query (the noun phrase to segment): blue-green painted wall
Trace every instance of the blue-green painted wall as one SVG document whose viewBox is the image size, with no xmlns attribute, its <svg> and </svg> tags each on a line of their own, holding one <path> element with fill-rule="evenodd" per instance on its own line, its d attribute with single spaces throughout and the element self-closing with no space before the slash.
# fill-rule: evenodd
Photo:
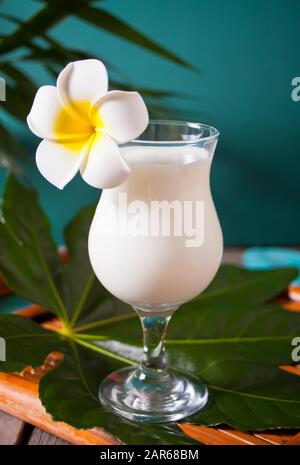
<svg viewBox="0 0 300 465">
<path fill-rule="evenodd" d="M 213 193 L 222 224 L 226 244 L 294 244 L 300 242 L 300 218 L 298 204 L 300 196 L 299 168 L 300 144 L 300 102 L 296 103 L 291 100 L 291 79 L 300 74 L 300 2 L 296 0 L 108 0 L 98 3 L 199 68 L 200 75 L 185 70 L 135 46 L 73 19 L 68 20 L 53 28 L 53 35 L 74 48 L 80 47 L 113 63 L 123 69 L 138 84 L 187 92 L 194 97 L 183 106 L 193 114 L 192 118 L 211 123 L 220 129 L 221 135 L 213 167 L 212 180 Z M 55 233 L 58 238 L 61 226 L 79 206 L 97 198 L 98 193 L 84 184 L 80 179 L 76 180 L 62 193 L 51 187 L 33 170 L 31 174 L 53 221 Z M 29 0 L 5 0 L 0 8 L 23 18 L 40 7 L 40 3 Z M 26 143 L 33 149 L 37 142 L 26 129 L 10 123 L 11 127 L 19 137 L 26 137 Z M 38 67 L 19 63 L 43 85 L 50 80 Z M 8 30 L 8 24 L 1 21 L 1 30 Z"/>
</svg>

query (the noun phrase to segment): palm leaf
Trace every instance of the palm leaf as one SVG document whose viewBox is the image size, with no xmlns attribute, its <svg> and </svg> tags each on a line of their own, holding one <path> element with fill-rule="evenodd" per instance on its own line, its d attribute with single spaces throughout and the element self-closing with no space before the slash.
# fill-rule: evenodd
<svg viewBox="0 0 300 465">
<path fill-rule="evenodd" d="M 2 39 L 0 43 L 0 55 L 13 51 L 18 48 L 29 45 L 32 40 L 40 35 L 42 30 L 44 32 L 46 31 L 70 15 L 70 10 L 69 12 L 57 5 L 46 5 L 26 21 L 22 22 L 18 28 L 10 35 Z M 72 14 L 76 13 L 82 5 L 80 1 L 81 6 L 76 2 L 72 2 Z M 7 16 L 2 14 L 2 17 Z"/>
<path fill-rule="evenodd" d="M 188 68 L 194 69 L 194 67 L 181 58 L 158 44 L 128 24 L 102 9 L 89 6 L 92 1 L 86 0 L 78 0 L 70 2 L 66 0 L 47 0 L 47 5 L 19 26 L 11 35 L 4 38 L 0 44 L 0 54 L 4 54 L 24 45 L 29 45 L 33 39 L 44 33 L 70 15 L 75 15 L 88 22 L 107 31 L 119 36 L 151 51 L 173 62 Z M 14 21 L 18 21 L 16 17 L 2 13 L 1 16 Z"/>
<path fill-rule="evenodd" d="M 40 9 L 26 20 L 22 21 L 14 15 L 0 12 L 0 18 L 14 23 L 16 27 L 11 34 L 0 36 L 0 74 L 7 78 L 6 84 L 7 100 L 1 107 L 15 118 L 23 122 L 30 109 L 36 89 L 35 83 L 18 66 L 19 57 L 15 58 L 11 52 L 19 51 L 25 47 L 24 61 L 33 61 L 41 64 L 55 78 L 60 70 L 70 61 L 89 58 L 89 54 L 82 50 L 67 48 L 48 34 L 55 25 L 71 16 L 75 16 L 88 23 L 133 43 L 170 61 L 193 70 L 192 65 L 163 47 L 120 19 L 100 8 L 93 6 L 94 0 L 75 0 L 71 2 L 67 0 L 43 0 Z M 176 93 L 165 90 L 159 90 L 146 87 L 140 87 L 132 83 L 125 72 L 105 60 L 109 67 L 118 77 L 111 80 L 112 88 L 129 89 L 134 89 L 143 94 L 148 105 L 152 117 L 172 117 L 183 113 L 178 113 L 172 105 L 162 102 L 162 99 L 178 96 Z M 9 135 L 7 129 L 0 120 L 0 132 L 6 135 L 1 141 L 1 160 L 12 159 L 11 168 L 15 165 L 14 157 L 20 153 L 20 149 L 14 141 L 14 137 Z"/>
<path fill-rule="evenodd" d="M 79 11 L 78 16 L 82 19 L 115 35 L 132 42 L 153 52 L 170 61 L 193 70 L 195 68 L 187 62 L 161 46 L 124 22 L 106 11 L 98 8 L 87 7 Z"/>
<path fill-rule="evenodd" d="M 20 165 L 19 160 L 26 161 L 26 152 L 21 144 L 16 141 L 15 137 L 12 136 L 4 125 L 0 123 L 0 138 L 1 142 L 0 151 L 0 166 L 4 167 L 7 170 L 19 175 L 24 175 L 24 172 Z"/>
</svg>

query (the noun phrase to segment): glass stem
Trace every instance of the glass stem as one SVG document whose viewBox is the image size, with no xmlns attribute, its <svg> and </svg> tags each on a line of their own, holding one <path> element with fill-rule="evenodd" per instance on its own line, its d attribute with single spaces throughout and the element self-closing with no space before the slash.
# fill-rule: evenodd
<svg viewBox="0 0 300 465">
<path fill-rule="evenodd" d="M 147 316 L 147 313 L 139 309 L 135 308 L 140 319 L 143 331 L 143 355 L 141 365 L 142 370 L 152 370 L 158 372 L 166 371 L 168 366 L 165 345 L 165 341 L 168 324 L 172 316 L 173 312 L 166 312 L 166 315 L 161 314 L 158 316 Z"/>
</svg>

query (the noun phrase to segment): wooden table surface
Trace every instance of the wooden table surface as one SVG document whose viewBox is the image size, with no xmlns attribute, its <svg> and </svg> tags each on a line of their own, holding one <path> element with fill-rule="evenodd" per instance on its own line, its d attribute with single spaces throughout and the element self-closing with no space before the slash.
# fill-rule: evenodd
<svg viewBox="0 0 300 465">
<path fill-rule="evenodd" d="M 67 445 L 68 443 L 33 426 L 12 416 L 0 411 L 0 445 L 28 444 L 29 445 Z M 224 252 L 223 262 L 229 263 L 240 264 L 243 248 L 226 248 Z"/>
</svg>

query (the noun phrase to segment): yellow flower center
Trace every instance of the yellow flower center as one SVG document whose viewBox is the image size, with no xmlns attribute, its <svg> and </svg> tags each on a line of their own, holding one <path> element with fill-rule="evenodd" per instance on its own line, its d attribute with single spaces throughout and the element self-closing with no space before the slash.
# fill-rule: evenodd
<svg viewBox="0 0 300 465">
<path fill-rule="evenodd" d="M 103 127 L 101 119 L 98 112 L 92 112 L 90 116 L 90 102 L 86 101 L 75 101 L 68 107 L 61 109 L 56 118 L 54 125 L 54 138 L 60 141 L 70 151 L 78 152 L 82 147 L 91 137 L 95 135 L 95 132 Z"/>
</svg>

